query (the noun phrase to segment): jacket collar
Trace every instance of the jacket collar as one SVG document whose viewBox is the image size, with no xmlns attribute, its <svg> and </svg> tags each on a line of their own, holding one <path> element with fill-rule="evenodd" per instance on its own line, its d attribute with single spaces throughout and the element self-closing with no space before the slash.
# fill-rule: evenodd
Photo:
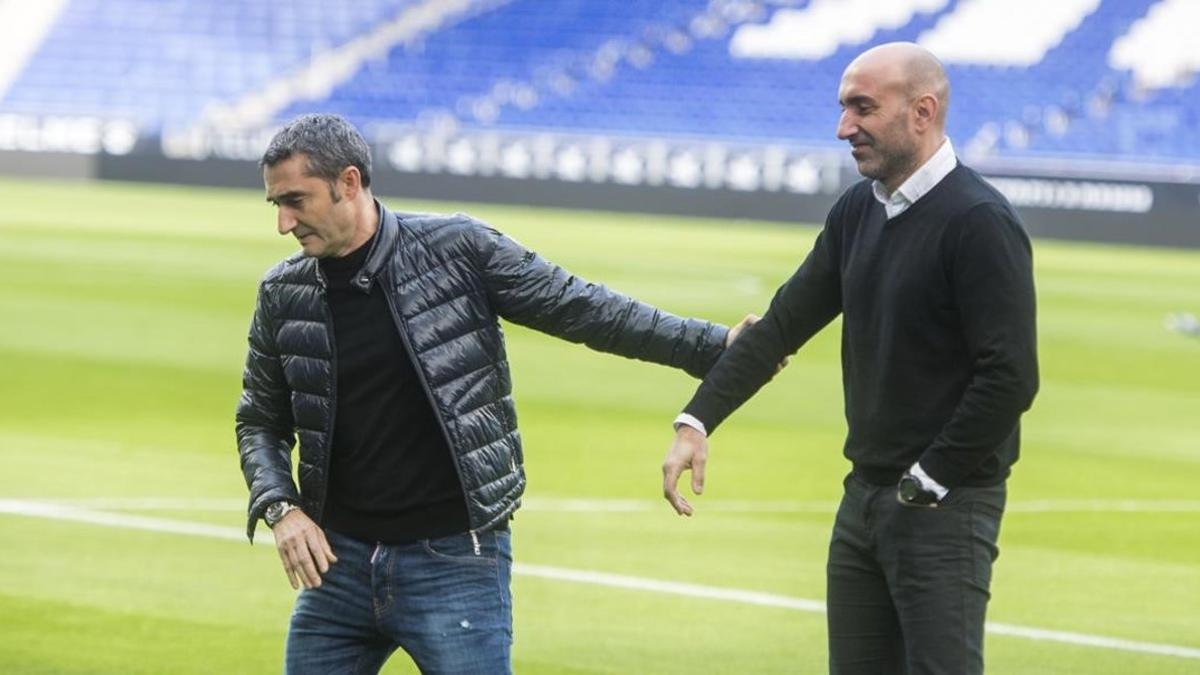
<svg viewBox="0 0 1200 675">
<path fill-rule="evenodd" d="M 354 286 L 364 291 L 369 290 L 371 283 L 383 268 L 389 258 L 399 235 L 399 222 L 395 215 L 376 199 L 375 203 L 379 216 L 379 226 L 374 243 L 360 274 L 356 275 L 352 282 Z"/>
</svg>

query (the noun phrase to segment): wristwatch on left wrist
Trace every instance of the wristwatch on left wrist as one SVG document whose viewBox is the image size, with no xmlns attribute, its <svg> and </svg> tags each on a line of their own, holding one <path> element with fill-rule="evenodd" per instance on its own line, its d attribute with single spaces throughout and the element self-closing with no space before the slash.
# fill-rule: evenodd
<svg viewBox="0 0 1200 675">
<path fill-rule="evenodd" d="M 285 500 L 281 500 L 272 503 L 265 509 L 263 518 L 268 527 L 273 528 L 288 512 L 301 508 L 297 505 Z"/>
<path fill-rule="evenodd" d="M 920 479 L 911 473 L 905 472 L 900 479 L 897 488 L 897 500 L 902 504 L 912 506 L 937 507 L 939 502 L 937 494 L 932 490 L 925 488 Z"/>
</svg>

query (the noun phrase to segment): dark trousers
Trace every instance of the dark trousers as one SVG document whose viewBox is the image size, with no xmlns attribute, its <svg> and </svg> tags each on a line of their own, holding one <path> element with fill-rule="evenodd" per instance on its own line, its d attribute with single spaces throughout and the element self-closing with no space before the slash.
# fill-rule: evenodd
<svg viewBox="0 0 1200 675">
<path fill-rule="evenodd" d="M 998 553 L 996 544 L 1006 497 L 1006 486 L 952 489 L 938 508 L 907 506 L 897 502 L 895 486 L 873 486 L 852 474 L 845 479 L 845 493 L 837 512 L 827 566 L 827 592 L 830 671 L 833 675 L 967 675 L 983 673 L 984 627 L 992 565 Z"/>
</svg>

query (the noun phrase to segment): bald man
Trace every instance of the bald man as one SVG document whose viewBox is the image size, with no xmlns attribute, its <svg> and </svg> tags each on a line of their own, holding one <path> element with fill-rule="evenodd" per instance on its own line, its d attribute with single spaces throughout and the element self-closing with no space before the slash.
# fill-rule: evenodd
<svg viewBox="0 0 1200 675">
<path fill-rule="evenodd" d="M 676 421 L 676 437 L 663 465 L 664 495 L 680 515 L 692 515 L 692 506 L 677 491 L 678 478 L 690 469 L 694 494 L 702 492 L 709 433 L 776 374 L 776 365 L 838 316 L 842 315 L 842 358 L 847 434 L 843 452 L 852 464 L 833 528 L 827 567 L 827 591 L 830 671 L 836 674 L 969 674 L 982 672 L 985 611 L 1010 468 L 1018 457 L 1020 416 L 1032 403 L 1038 387 L 1034 293 L 1030 243 L 1012 206 L 977 173 L 958 162 L 944 130 L 950 90 L 943 68 L 933 55 L 913 43 L 894 43 L 875 47 L 857 57 L 844 72 L 837 97 L 843 111 L 837 129 L 864 178 L 839 197 L 806 259 L 774 297 L 763 319 L 722 355 Z"/>
</svg>

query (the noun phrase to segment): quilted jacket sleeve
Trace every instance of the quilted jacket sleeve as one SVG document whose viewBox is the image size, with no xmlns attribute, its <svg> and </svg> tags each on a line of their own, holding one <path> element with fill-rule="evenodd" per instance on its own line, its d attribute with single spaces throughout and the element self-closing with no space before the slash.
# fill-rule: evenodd
<svg viewBox="0 0 1200 675">
<path fill-rule="evenodd" d="M 473 233 L 489 298 L 503 318 L 596 350 L 679 368 L 698 378 L 703 377 L 722 353 L 728 328 L 709 322 L 678 317 L 597 284 L 586 281 L 553 264 L 501 233 L 477 222 Z"/>
<path fill-rule="evenodd" d="M 299 495 L 291 474 L 291 451 L 295 441 L 289 389 L 286 382 L 268 310 L 266 283 L 260 285 L 257 304 L 249 332 L 249 349 L 243 376 L 243 388 L 236 412 L 236 430 L 242 471 L 250 491 L 247 534 L 252 540 L 255 527 L 267 505 L 282 498 L 299 504 Z"/>
</svg>

